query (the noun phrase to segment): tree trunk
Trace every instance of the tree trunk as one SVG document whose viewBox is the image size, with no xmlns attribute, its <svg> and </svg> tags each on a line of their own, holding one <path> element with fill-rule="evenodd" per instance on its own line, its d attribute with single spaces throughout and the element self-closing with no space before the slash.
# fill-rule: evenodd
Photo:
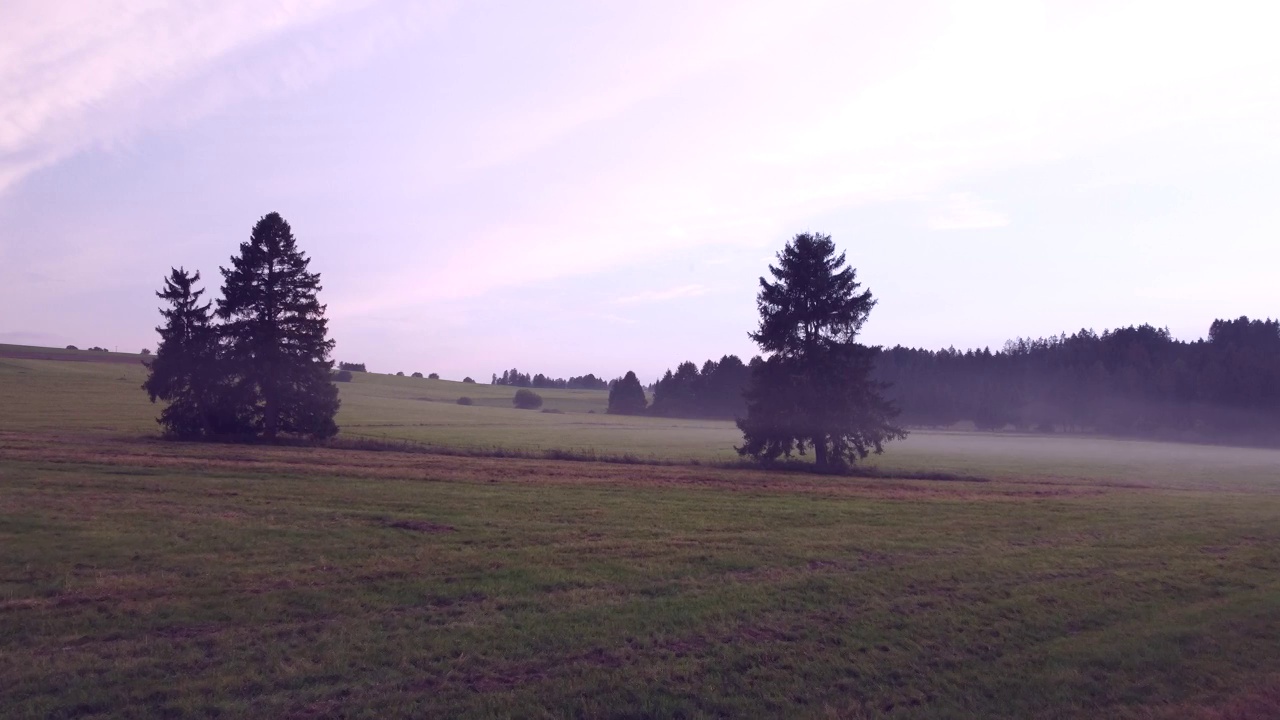
<svg viewBox="0 0 1280 720">
<path fill-rule="evenodd" d="M 266 380 L 263 384 L 264 414 L 264 437 L 273 442 L 277 436 L 279 407 L 278 400 L 278 387 L 274 373 L 276 369 L 271 365 L 267 365 Z"/>
<path fill-rule="evenodd" d="M 815 453 L 815 465 L 820 470 L 825 470 L 828 464 L 826 438 L 826 434 L 819 434 L 811 438 Z"/>
</svg>

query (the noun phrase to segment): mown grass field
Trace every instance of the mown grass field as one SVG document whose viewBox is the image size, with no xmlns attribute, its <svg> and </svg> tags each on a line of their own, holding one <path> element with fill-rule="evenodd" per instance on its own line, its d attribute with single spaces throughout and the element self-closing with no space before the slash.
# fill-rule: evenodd
<svg viewBox="0 0 1280 720">
<path fill-rule="evenodd" d="M 141 367 L 0 358 L 0 713 L 9 717 L 978 717 L 1274 718 L 1280 709 L 1280 452 L 1103 440 L 920 433 L 879 460 L 883 468 L 958 470 L 975 481 L 836 478 L 691 465 L 597 463 L 314 448 L 199 445 L 156 441 L 153 407 L 140 392 Z M 480 406 L 455 406 L 457 383 L 360 375 L 342 389 L 344 434 L 488 447 L 568 447 L 678 459 L 730 457 L 731 425 L 589 416 L 590 396 L 543 394 L 560 415 L 497 408 L 509 390 L 467 385 Z"/>
</svg>

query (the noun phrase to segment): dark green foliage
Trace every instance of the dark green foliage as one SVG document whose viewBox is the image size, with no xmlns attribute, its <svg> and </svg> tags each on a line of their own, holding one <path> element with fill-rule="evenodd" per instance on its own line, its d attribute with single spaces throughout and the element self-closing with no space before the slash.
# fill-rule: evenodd
<svg viewBox="0 0 1280 720">
<path fill-rule="evenodd" d="M 513 397 L 513 404 L 516 408 L 525 409 L 536 409 L 541 407 L 543 400 L 541 396 L 531 390 L 524 388 L 518 389 Z"/>
<path fill-rule="evenodd" d="M 363 372 L 367 372 L 365 363 L 343 362 L 339 362 L 338 365 L 339 369 L 344 370 Z"/>
<path fill-rule="evenodd" d="M 319 275 L 308 270 L 310 260 L 297 247 L 291 228 L 279 214 L 271 213 L 258 220 L 248 241 L 240 244 L 240 254 L 231 258 L 231 268 L 221 268 L 224 279 L 223 298 L 218 301 L 217 316 L 222 319 L 228 359 L 254 429 L 273 440 L 281 433 L 327 438 L 338 432 L 334 419 L 339 404 L 337 388 L 330 379 L 332 364 L 328 356 L 334 344 L 327 336 L 325 308 L 316 298 L 321 288 Z"/>
<path fill-rule="evenodd" d="M 351 371 L 347 370 L 340 370 L 333 374 L 334 382 L 351 382 L 353 379 L 353 375 Z"/>
<path fill-rule="evenodd" d="M 413 372 L 411 376 L 412 378 L 416 378 L 420 379 L 424 377 L 422 373 L 420 372 Z"/>
<path fill-rule="evenodd" d="M 192 439 L 243 430 L 234 419 L 237 415 L 228 402 L 231 396 L 218 355 L 218 334 L 211 322 L 210 303 L 199 303 L 204 290 L 194 288 L 201 275 L 174 268 L 164 282 L 164 289 L 155 295 L 168 303 L 170 307 L 160 309 L 166 324 L 156 328 L 161 337 L 156 354 L 148 366 L 148 376 L 143 386 L 152 402 L 163 399 L 167 404 L 157 421 L 169 437 Z"/>
<path fill-rule="evenodd" d="M 891 399 L 903 409 L 903 420 L 919 425 L 940 426 L 970 420 L 980 429 L 1016 428 L 1194 440 L 1226 440 L 1256 444 L 1280 443 L 1280 321 L 1243 318 L 1213 321 L 1206 340 L 1187 342 L 1175 340 L 1167 330 L 1145 325 L 1115 329 L 1099 334 L 1089 330 L 1045 339 L 1009 341 L 1000 352 L 949 349 L 936 352 L 898 347 L 881 352 L 876 363 L 876 379 L 892 382 Z"/>
<path fill-rule="evenodd" d="M 463 383 L 467 383 L 474 384 L 475 380 L 468 376 L 469 377 L 465 377 L 462 381 Z"/>
<path fill-rule="evenodd" d="M 148 356 L 151 354 L 151 350 L 148 348 L 142 348 L 139 354 L 144 356 Z"/>
<path fill-rule="evenodd" d="M 737 421 L 745 440 L 738 452 L 766 461 L 813 449 L 819 469 L 838 469 L 882 450 L 885 441 L 905 437 L 905 433 L 890 422 L 897 410 L 882 396 L 883 384 L 870 380 L 875 350 L 859 344 L 850 343 L 821 348 L 808 357 L 803 364 L 793 359 L 776 355 L 763 362 L 755 371 L 752 385 L 747 392 L 748 416 Z"/>
<path fill-rule="evenodd" d="M 404 375 L 405 374 L 401 371 L 400 371 L 396 373 L 397 378 L 398 377 L 403 377 Z"/>
<path fill-rule="evenodd" d="M 434 372 L 428 375 L 428 379 L 431 379 L 436 380 L 440 378 L 439 374 Z"/>
<path fill-rule="evenodd" d="M 897 410 L 880 395 L 885 386 L 870 379 L 874 350 L 853 342 L 875 303 L 869 290 L 860 292 L 855 269 L 846 265 L 844 253 L 837 254 L 829 235 L 797 234 L 778 255 L 778 265 L 768 267 L 774 282 L 761 278 L 757 299 L 760 316 L 759 330 L 750 335 L 770 357 L 754 367 L 751 386 L 746 395 L 747 416 L 737 422 L 745 437 L 739 452 L 765 462 L 813 449 L 816 466 L 821 470 L 841 468 L 874 452 L 881 453 L 885 441 L 905 437 L 905 432 L 890 423 Z"/>
<path fill-rule="evenodd" d="M 649 413 L 669 417 L 737 418 L 745 413 L 744 393 L 750 381 L 750 370 L 736 355 L 726 355 L 718 362 L 708 359 L 700 370 L 690 362 L 682 363 L 674 374 L 670 370 L 654 385 L 654 401 Z"/>
<path fill-rule="evenodd" d="M 609 394 L 607 411 L 609 414 L 636 415 L 644 413 L 647 403 L 644 391 L 634 371 L 628 371 L 625 376 L 611 385 Z"/>
<path fill-rule="evenodd" d="M 514 368 L 505 372 L 500 376 L 493 374 L 491 384 L 521 387 L 564 389 L 605 389 L 609 384 L 592 374 L 567 379 L 559 378 L 551 378 L 540 373 L 532 376 Z"/>
<path fill-rule="evenodd" d="M 472 398 L 465 396 L 457 398 L 459 399 L 455 402 L 459 405 L 466 406 L 470 406 L 474 404 L 474 402 Z"/>
<path fill-rule="evenodd" d="M 70 350 L 78 350 L 78 347 L 74 345 L 67 345 L 65 349 Z"/>
</svg>

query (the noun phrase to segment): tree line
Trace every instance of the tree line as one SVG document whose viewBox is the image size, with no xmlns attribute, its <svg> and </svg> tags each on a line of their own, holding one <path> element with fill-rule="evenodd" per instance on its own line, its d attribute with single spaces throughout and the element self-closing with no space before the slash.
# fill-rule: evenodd
<svg viewBox="0 0 1280 720">
<path fill-rule="evenodd" d="M 320 276 L 308 270 L 310 261 L 298 248 L 289 224 L 276 212 L 261 218 L 228 267 L 220 268 L 224 283 L 216 303 L 201 301 L 205 290 L 197 287 L 201 274 L 174 267 L 157 295 L 168 304 L 160 312 L 166 322 L 157 328 L 161 341 L 154 357 L 148 361 L 148 377 L 143 386 L 153 402 L 161 399 L 167 403 L 158 420 L 167 436 L 192 439 L 263 437 L 272 441 L 282 434 L 326 438 L 337 433 L 338 390 L 331 380 L 332 364 L 328 357 L 335 343 L 328 338 L 325 306 L 319 303 Z"/>
<path fill-rule="evenodd" d="M 897 346 L 889 349 L 869 348 L 873 380 L 884 385 L 884 397 L 900 410 L 899 420 L 910 427 L 946 427 L 968 422 L 977 429 L 1106 434 L 1196 440 L 1231 440 L 1260 444 L 1280 443 L 1280 321 L 1243 318 L 1213 321 L 1206 339 L 1180 342 L 1166 330 L 1145 325 L 1037 339 L 1012 339 L 1000 351 L 947 349 L 935 351 Z M 758 356 L 745 365 L 734 355 L 706 362 L 700 370 L 691 362 L 682 363 L 653 384 L 653 403 L 633 412 L 672 417 L 734 419 L 742 417 L 751 377 L 765 362 Z"/>
<path fill-rule="evenodd" d="M 583 376 L 565 378 L 552 378 L 540 373 L 533 375 L 521 372 L 515 368 L 503 372 L 501 376 L 492 374 L 491 384 L 527 388 L 550 389 L 577 389 L 602 390 L 610 387 L 608 382 L 590 373 Z"/>
<path fill-rule="evenodd" d="M 1187 342 L 1174 339 L 1167 330 L 1144 325 L 1096 333 L 1089 330 L 1043 339 L 1009 341 L 1001 351 L 931 351 L 896 347 L 879 353 L 874 377 L 891 385 L 887 395 L 901 407 L 903 421 L 916 425 L 944 426 L 968 419 L 979 429 L 1014 428 L 1047 432 L 1063 431 L 1275 444 L 1280 438 L 1280 321 L 1243 318 L 1213 321 L 1206 339 Z"/>
</svg>

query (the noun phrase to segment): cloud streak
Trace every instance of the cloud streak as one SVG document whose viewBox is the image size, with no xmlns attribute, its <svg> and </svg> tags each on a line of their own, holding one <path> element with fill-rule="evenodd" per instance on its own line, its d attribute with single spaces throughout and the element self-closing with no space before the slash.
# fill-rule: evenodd
<svg viewBox="0 0 1280 720">
<path fill-rule="evenodd" d="M 688 284 L 669 288 L 663 290 L 647 291 L 635 294 L 619 297 L 613 300 L 614 305 L 633 305 L 668 302 L 674 300 L 698 297 L 708 294 L 711 290 L 700 284 Z"/>
<path fill-rule="evenodd" d="M 338 67 L 362 59 L 415 26 L 424 14 L 366 0 L 227 0 L 183 2 L 105 0 L 51 4 L 35 0 L 17 0 L 0 6 L 0 26 L 5 27 L 6 41 L 0 48 L 0 193 L 34 171 L 91 147 L 112 147 L 141 131 L 186 123 L 247 97 L 303 87 L 322 79 Z"/>
<path fill-rule="evenodd" d="M 936 230 L 959 230 L 1000 228 L 1009 225 L 1009 219 L 1007 215 L 994 209 L 988 202 L 972 193 L 956 193 L 949 195 L 928 221 L 928 228 Z"/>
</svg>

